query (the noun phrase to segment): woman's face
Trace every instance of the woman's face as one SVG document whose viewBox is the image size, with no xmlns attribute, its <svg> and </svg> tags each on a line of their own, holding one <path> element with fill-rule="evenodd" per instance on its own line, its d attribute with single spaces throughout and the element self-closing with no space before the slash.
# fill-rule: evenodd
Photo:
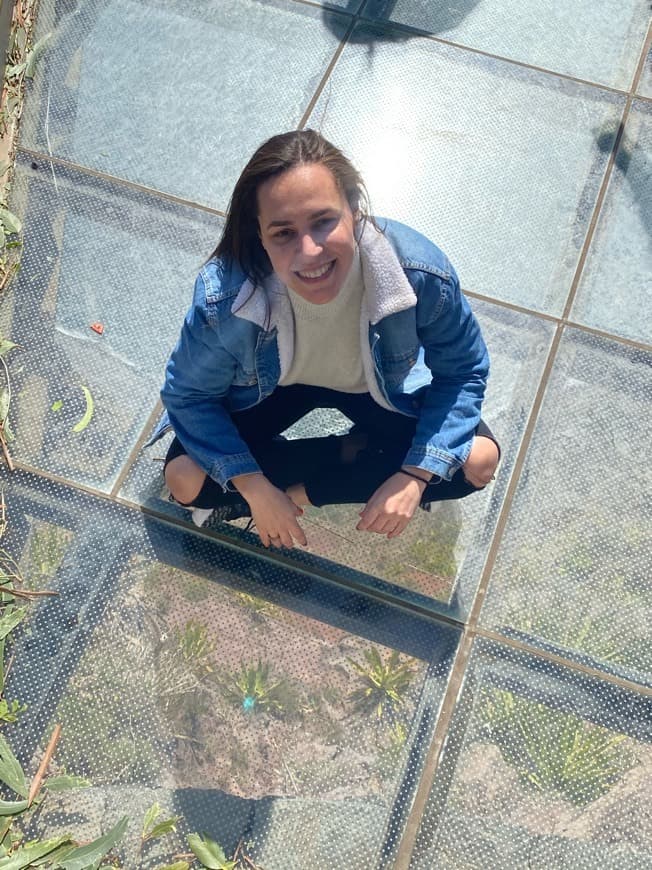
<svg viewBox="0 0 652 870">
<path fill-rule="evenodd" d="M 258 189 L 258 218 L 261 241 L 276 274 L 285 284 L 304 299 L 315 304 L 324 304 L 335 298 L 343 285 L 352 263 L 355 249 L 354 228 L 354 216 L 331 171 L 322 164 L 310 163 L 297 166 L 262 183 Z"/>
</svg>

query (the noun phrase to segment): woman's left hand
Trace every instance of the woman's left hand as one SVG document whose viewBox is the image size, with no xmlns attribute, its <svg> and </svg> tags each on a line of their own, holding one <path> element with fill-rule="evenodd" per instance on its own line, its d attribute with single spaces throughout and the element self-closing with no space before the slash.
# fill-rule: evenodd
<svg viewBox="0 0 652 870">
<path fill-rule="evenodd" d="M 426 482 L 421 483 L 413 478 L 400 473 L 396 473 L 383 483 L 373 494 L 360 514 L 361 518 L 356 527 L 357 530 L 373 531 L 391 538 L 397 537 L 405 529 L 418 506 L 426 486 Z"/>
</svg>

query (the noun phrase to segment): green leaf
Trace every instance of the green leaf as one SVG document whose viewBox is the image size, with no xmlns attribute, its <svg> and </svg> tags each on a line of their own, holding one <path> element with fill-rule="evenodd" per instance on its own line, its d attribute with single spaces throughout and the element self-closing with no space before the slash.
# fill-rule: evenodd
<svg viewBox="0 0 652 870">
<path fill-rule="evenodd" d="M 86 788 L 90 786 L 91 782 L 84 778 L 71 774 L 62 774 L 50 777 L 45 781 L 43 787 L 52 792 L 58 792 L 74 788 Z"/>
<path fill-rule="evenodd" d="M 156 801 L 146 812 L 144 817 L 142 833 L 142 837 L 144 838 L 156 819 L 162 813 L 162 809 Z"/>
<path fill-rule="evenodd" d="M 18 870 L 33 865 L 34 861 L 52 853 L 63 844 L 69 842 L 70 838 L 68 836 L 64 836 L 30 844 L 30 845 L 20 849 L 5 857 L 0 860 L 0 870 Z"/>
<path fill-rule="evenodd" d="M 188 842 L 192 851 L 200 861 L 204 867 L 210 870 L 233 870 L 236 866 L 235 862 L 228 861 L 222 848 L 205 833 L 201 837 L 199 834 L 193 833 L 188 836 Z"/>
<path fill-rule="evenodd" d="M 172 864 L 165 865 L 161 867 L 157 868 L 157 870 L 189 870 L 190 866 L 187 861 L 179 861 Z"/>
<path fill-rule="evenodd" d="M 6 638 L 9 633 L 15 629 L 20 622 L 24 619 L 26 612 L 26 607 L 16 608 L 10 605 L 8 605 L 0 617 L 0 639 Z M 0 586 L 0 592 L 3 590 Z"/>
<path fill-rule="evenodd" d="M 82 432 L 89 424 L 93 416 L 94 410 L 94 402 L 91 394 L 88 388 L 82 385 L 82 389 L 84 392 L 86 400 L 86 410 L 83 416 L 77 424 L 73 427 L 72 431 L 76 433 Z"/>
<path fill-rule="evenodd" d="M 155 839 L 176 831 L 176 825 L 178 821 L 178 817 L 174 817 L 161 822 L 154 826 L 151 831 L 147 834 L 146 839 L 148 840 Z"/>
<path fill-rule="evenodd" d="M 22 225 L 19 218 L 6 208 L 0 207 L 0 222 L 8 233 L 18 233 L 21 231 Z"/>
<path fill-rule="evenodd" d="M 16 722 L 19 715 L 23 713 L 27 709 L 26 705 L 21 704 L 18 700 L 8 701 L 4 697 L 0 701 L 0 720 L 7 722 Z"/>
<path fill-rule="evenodd" d="M 63 401 L 61 400 L 57 400 L 52 404 L 51 409 L 51 411 L 56 412 L 58 412 L 63 406 Z"/>
<path fill-rule="evenodd" d="M 4 660 L 5 642 L 5 638 L 1 638 L 0 641 L 0 695 L 4 690 L 5 675 Z"/>
<path fill-rule="evenodd" d="M 29 866 L 31 867 L 44 866 L 51 868 L 57 866 L 60 861 L 76 848 L 77 848 L 75 844 L 71 842 L 67 842 L 51 853 L 41 859 L 33 861 Z"/>
<path fill-rule="evenodd" d="M 17 344 L 7 339 L 0 338 L 0 356 L 3 355 L 10 350 L 18 346 Z"/>
<path fill-rule="evenodd" d="M 25 77 L 29 78 L 33 78 L 37 61 L 43 52 L 48 42 L 50 41 L 52 34 L 48 33 L 37 42 L 27 54 L 26 59 Z"/>
<path fill-rule="evenodd" d="M 100 861 L 124 836 L 129 820 L 125 815 L 108 833 L 100 837 L 91 843 L 73 850 L 64 859 L 59 861 L 59 866 L 65 870 L 86 870 L 95 863 Z M 0 863 L 0 870 L 4 869 Z"/>
<path fill-rule="evenodd" d="M 27 800 L 19 801 L 6 801 L 0 800 L 0 816 L 11 816 L 21 812 L 27 808 L 28 804 Z"/>
<path fill-rule="evenodd" d="M 0 780 L 10 787 L 14 791 L 22 797 L 27 798 L 28 794 L 28 790 L 25 779 L 25 775 L 20 764 L 2 733 L 0 733 Z"/>
</svg>

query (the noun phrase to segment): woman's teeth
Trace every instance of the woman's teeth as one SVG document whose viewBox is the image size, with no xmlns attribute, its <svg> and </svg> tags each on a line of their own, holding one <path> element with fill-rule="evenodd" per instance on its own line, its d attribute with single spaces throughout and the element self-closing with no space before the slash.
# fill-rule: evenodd
<svg viewBox="0 0 652 870">
<path fill-rule="evenodd" d="M 330 269 L 334 261 L 331 262 L 320 268 L 312 271 L 308 271 L 296 272 L 301 278 L 305 278 L 312 279 L 321 277 L 327 273 Z"/>
</svg>

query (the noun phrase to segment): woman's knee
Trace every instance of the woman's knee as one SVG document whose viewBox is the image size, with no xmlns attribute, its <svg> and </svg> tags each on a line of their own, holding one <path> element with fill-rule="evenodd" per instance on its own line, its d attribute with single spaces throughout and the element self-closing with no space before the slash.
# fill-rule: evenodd
<svg viewBox="0 0 652 870">
<path fill-rule="evenodd" d="M 500 456 L 499 448 L 493 440 L 485 436 L 479 435 L 474 438 L 470 454 L 463 466 L 464 475 L 468 482 L 478 488 L 484 487 L 493 479 Z"/>
<path fill-rule="evenodd" d="M 187 455 L 181 455 L 167 463 L 164 473 L 166 484 L 175 500 L 183 505 L 191 505 L 201 490 L 206 476 L 203 470 Z"/>
</svg>

